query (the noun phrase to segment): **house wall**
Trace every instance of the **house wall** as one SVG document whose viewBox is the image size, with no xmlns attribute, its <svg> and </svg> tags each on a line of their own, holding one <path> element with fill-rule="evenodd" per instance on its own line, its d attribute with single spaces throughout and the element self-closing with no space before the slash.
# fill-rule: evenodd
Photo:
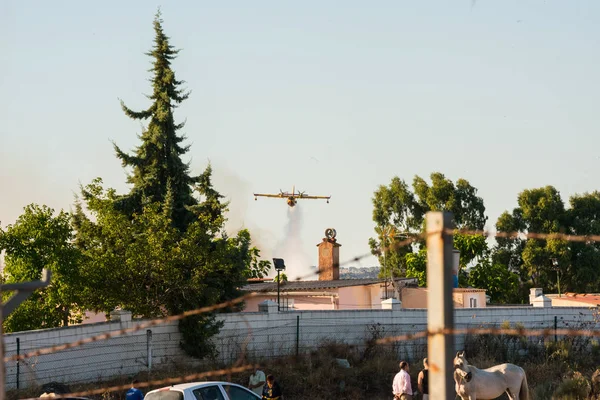
<svg viewBox="0 0 600 400">
<path fill-rule="evenodd" d="M 371 285 L 362 286 L 342 287 L 338 289 L 339 293 L 339 310 L 365 309 L 372 309 L 372 294 Z"/>
<path fill-rule="evenodd" d="M 575 300 L 571 299 L 553 297 L 551 298 L 552 302 L 552 306 L 557 307 L 596 307 L 596 305 L 592 303 L 583 301 L 579 302 Z"/>
<path fill-rule="evenodd" d="M 465 300 L 465 295 L 463 292 L 459 292 L 453 291 L 452 298 L 453 296 L 454 307 L 457 308 L 464 308 Z"/>
<path fill-rule="evenodd" d="M 84 319 L 82 323 L 85 324 L 90 324 L 102 322 L 106 322 L 107 321 L 106 314 L 104 313 L 95 313 L 90 311 L 86 311 L 84 315 Z"/>
<path fill-rule="evenodd" d="M 294 307 L 299 310 L 325 310 L 338 309 L 342 310 L 361 309 L 377 309 L 381 308 L 381 291 L 380 284 L 373 284 L 360 286 L 344 287 L 332 289 L 327 289 L 326 291 L 337 295 L 338 297 L 333 304 L 330 297 L 317 297 L 295 294 L 292 292 L 280 294 L 283 300 L 286 296 L 294 300 Z M 258 305 L 265 300 L 270 300 L 276 303 L 278 297 L 271 295 L 258 295 L 247 300 L 244 312 L 258 312 Z M 323 292 L 323 289 L 315 292 Z"/>
<path fill-rule="evenodd" d="M 286 304 L 286 299 L 289 299 L 289 303 L 291 307 L 292 299 L 294 308 L 300 310 L 331 310 L 336 309 L 331 297 L 322 296 L 318 297 L 302 295 L 297 295 L 292 292 L 290 293 L 280 293 L 280 300 L 282 305 Z M 259 312 L 259 304 L 267 300 L 277 303 L 277 295 L 257 295 L 246 300 L 243 312 Z M 336 294 L 337 289 L 327 291 Z"/>
<path fill-rule="evenodd" d="M 271 300 L 271 296 L 255 296 L 257 297 L 252 297 L 245 300 L 245 306 L 243 311 L 246 312 L 258 312 L 258 305 L 263 301 L 267 300 Z M 276 298 L 275 301 L 276 303 Z"/>
<path fill-rule="evenodd" d="M 374 309 L 380 309 L 381 307 L 382 295 L 382 289 L 380 284 L 372 284 L 374 285 L 369 285 L 368 287 L 370 291 L 371 301 L 371 308 Z"/>
<path fill-rule="evenodd" d="M 401 296 L 402 308 L 411 309 L 421 309 L 427 307 L 427 295 L 428 289 L 424 288 L 401 288 Z"/>
<path fill-rule="evenodd" d="M 427 298 L 428 288 L 401 288 L 401 294 L 402 308 L 413 309 L 427 308 Z M 470 298 L 473 298 L 477 299 L 477 308 L 486 308 L 486 299 L 484 291 L 479 292 L 475 292 L 455 290 L 452 295 L 455 308 L 470 308 Z"/>
<path fill-rule="evenodd" d="M 486 301 L 485 292 L 464 292 L 466 293 L 463 293 L 464 302 L 463 300 L 464 308 L 471 308 L 471 301 L 470 301 L 472 298 L 476 300 L 476 304 L 475 308 L 485 308 L 487 305 Z"/>
<path fill-rule="evenodd" d="M 332 310 L 337 309 L 338 305 L 336 304 L 338 300 L 334 298 L 332 303 L 332 297 L 315 297 L 299 296 L 294 298 L 294 308 L 297 310 Z"/>
<path fill-rule="evenodd" d="M 360 349 L 376 328 L 382 337 L 424 331 L 427 325 L 427 309 L 314 311 L 293 311 L 277 312 L 276 306 L 271 312 L 254 312 L 221 314 L 224 326 L 214 340 L 223 363 L 233 363 L 242 353 L 251 359 L 258 357 L 276 357 L 295 353 L 297 344 L 300 353 L 314 350 L 324 340 L 335 340 L 355 345 Z M 156 326 L 114 338 L 90 343 L 74 348 L 30 358 L 20 362 L 19 382 L 21 388 L 57 381 L 71 384 L 95 381 L 117 376 L 130 376 L 142 371 L 195 363 L 179 349 L 180 336 L 177 321 Z M 522 323 L 526 328 L 553 328 L 555 316 L 558 328 L 571 328 L 600 329 L 595 319 L 596 313 L 588 307 L 559 307 L 537 308 L 525 307 L 494 307 L 475 309 L 455 309 L 456 328 L 499 326 L 505 321 Z M 49 346 L 68 343 L 98 334 L 129 328 L 142 321 L 125 321 L 73 326 L 62 328 L 5 334 L 6 357 L 14 355 L 19 341 L 21 354 Z M 402 358 L 416 363 L 426 352 L 426 339 L 399 342 L 389 348 Z M 6 362 L 6 388 L 16 388 L 17 370 L 15 361 Z M 456 348 L 461 349 L 464 344 L 464 336 L 456 336 Z M 246 340 L 248 346 L 243 350 Z"/>
</svg>

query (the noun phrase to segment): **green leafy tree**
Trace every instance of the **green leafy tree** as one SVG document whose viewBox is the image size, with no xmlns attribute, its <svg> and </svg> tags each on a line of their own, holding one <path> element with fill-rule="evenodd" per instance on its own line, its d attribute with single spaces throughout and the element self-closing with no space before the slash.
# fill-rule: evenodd
<svg viewBox="0 0 600 400">
<path fill-rule="evenodd" d="M 132 167 L 133 173 L 127 180 L 133 185 L 129 194 L 119 195 L 112 189 L 104 189 L 100 178 L 83 188 L 73 216 L 73 225 L 77 232 L 76 244 L 83 254 L 82 272 L 86 284 L 82 292 L 86 303 L 92 310 L 109 312 L 118 307 L 131 310 L 138 317 L 151 317 L 175 314 L 225 301 L 241 295 L 238 289 L 249 277 L 263 277 L 270 268 L 270 262 L 260 259 L 260 251 L 252 246 L 250 233 L 244 229 L 231 238 L 224 229 L 228 204 L 212 184 L 212 169 L 210 164 L 200 176 L 192 177 L 181 157 L 189 148 L 179 146 L 184 137 L 176 135 L 184 124 L 175 124 L 173 114 L 174 107 L 189 96 L 181 91 L 170 65 L 177 52 L 170 46 L 162 28 L 162 22 L 158 13 L 154 21 L 155 45 L 149 55 L 154 57 L 152 105 L 146 111 L 134 112 L 122 104 L 125 114 L 134 119 L 151 120 L 141 137 L 141 144 L 133 155 L 128 155 L 115 146 L 116 153 L 126 167 Z M 208 339 L 218 331 L 221 325 L 212 314 L 187 317 L 179 322 L 183 339 L 181 345 L 188 354 L 197 357 L 212 357 L 215 350 Z"/>
<path fill-rule="evenodd" d="M 597 266 L 600 261 L 600 246 L 595 242 L 570 242 L 551 237 L 546 240 L 531 238 L 526 240 L 519 238 L 498 238 L 493 255 L 494 262 L 507 265 L 510 270 L 519 274 L 524 285 L 522 297 L 527 298 L 526 289 L 531 286 L 541 287 L 546 291 L 557 292 L 560 277 L 560 291 L 593 292 L 600 290 L 599 277 Z M 518 197 L 518 207 L 511 213 L 506 212 L 501 215 L 496 225 L 498 230 L 506 232 L 557 233 L 568 233 L 578 235 L 600 235 L 600 192 L 574 194 L 569 201 L 569 209 L 565 207 L 558 191 L 551 186 L 522 191 Z M 556 269 L 553 264 L 553 258 L 559 263 Z"/>
<path fill-rule="evenodd" d="M 382 267 L 380 277 L 402 276 L 419 278 L 419 285 L 426 286 L 426 260 L 425 241 L 422 240 L 413 245 L 399 246 L 398 243 L 413 234 L 422 233 L 425 226 L 425 214 L 430 211 L 448 211 L 453 213 L 456 227 L 460 229 L 482 230 L 487 220 L 483 199 L 477 196 L 477 189 L 464 179 L 459 179 L 454 183 L 439 172 L 431 173 L 431 185 L 422 178 L 416 175 L 413 181 L 412 190 L 407 183 L 398 177 L 394 177 L 389 186 L 380 186 L 373 196 L 373 219 L 377 236 L 368 240 L 372 253 L 378 256 Z M 454 245 L 461 253 L 461 268 L 486 257 L 488 249 L 484 236 L 479 235 L 455 235 Z"/>
<path fill-rule="evenodd" d="M 600 244 L 592 241 L 587 243 L 577 242 L 569 242 L 571 259 L 561 266 L 561 283 L 566 289 L 582 293 L 600 292 L 600 272 L 598 268 L 600 264 Z M 600 235 L 600 192 L 596 191 L 591 193 L 577 194 L 570 198 L 570 207 L 567 211 L 568 221 L 572 234 L 579 235 Z"/>
<path fill-rule="evenodd" d="M 545 240 L 534 238 L 525 239 L 519 238 L 497 238 L 497 244 L 494 250 L 494 263 L 501 263 L 507 266 L 509 270 L 519 274 L 522 282 L 531 281 L 534 286 L 541 287 L 545 290 L 557 290 L 556 272 L 551 260 L 555 258 L 559 261 L 559 266 L 568 265 L 571 257 L 570 248 L 567 242 L 557 239 L 549 239 Z M 517 200 L 518 206 L 511 213 L 505 212 L 499 217 L 496 227 L 499 232 L 505 232 L 540 233 L 547 234 L 567 232 L 569 228 L 569 218 L 559 192 L 552 186 L 525 190 L 520 193 Z M 526 286 L 525 286 L 522 294 L 525 299 Z"/>
<path fill-rule="evenodd" d="M 522 303 L 522 297 L 520 291 L 520 282 L 519 275 L 509 270 L 506 265 L 498 264 L 493 264 L 489 259 L 485 259 L 470 270 L 468 277 L 468 285 L 477 288 L 485 288 L 493 303 L 499 303 L 503 304 L 510 303 Z"/>
<path fill-rule="evenodd" d="M 420 286 L 426 286 L 426 277 L 427 255 L 427 249 L 423 247 L 416 252 L 412 252 L 405 255 L 406 276 L 409 277 L 417 278 Z"/>
<path fill-rule="evenodd" d="M 6 332 L 12 332 L 66 326 L 71 323 L 77 323 L 82 321 L 81 299 L 79 288 L 81 284 L 79 269 L 80 255 L 72 242 L 73 235 L 68 214 L 62 211 L 57 214 L 49 207 L 32 204 L 25 207 L 24 212 L 14 224 L 8 226 L 5 231 L 0 230 L 0 251 L 6 250 L 3 281 L 9 283 L 27 282 L 41 279 L 42 269 L 46 268 L 52 272 L 51 284 L 46 288 L 36 290 L 31 296 L 17 307 L 2 323 Z"/>
<path fill-rule="evenodd" d="M 173 226 L 171 217 L 159 203 L 152 203 L 145 206 L 140 214 L 134 214 L 132 219 L 117 208 L 115 200 L 117 196 L 113 189 L 105 190 L 99 178 L 83 190 L 86 208 L 95 218 L 94 222 L 85 215 L 82 202 L 77 203 L 72 222 L 78 231 L 77 244 L 82 253 L 82 276 L 86 285 L 81 289 L 86 306 L 95 311 L 109 313 L 117 307 L 130 310 L 135 316 L 149 318 L 175 314 L 232 299 L 240 295 L 239 289 L 250 277 L 263 277 L 270 268 L 270 262 L 260 259 L 260 251 L 251 245 L 251 236 L 247 230 L 242 230 L 234 237 L 228 237 L 224 232 L 226 207 L 209 196 L 203 197 L 195 210 L 200 213 L 197 219 L 183 233 Z M 189 317 L 179 322 L 183 338 L 182 347 L 191 355 L 198 357 L 211 357 L 215 355 L 214 348 L 207 339 L 216 333 L 221 326 L 213 314 Z M 200 185 L 197 190 L 202 194 L 206 193 Z M 210 179 L 205 176 L 205 182 L 210 185 Z M 205 173 L 210 175 L 210 166 Z M 239 310 L 241 306 L 232 309 Z"/>
</svg>

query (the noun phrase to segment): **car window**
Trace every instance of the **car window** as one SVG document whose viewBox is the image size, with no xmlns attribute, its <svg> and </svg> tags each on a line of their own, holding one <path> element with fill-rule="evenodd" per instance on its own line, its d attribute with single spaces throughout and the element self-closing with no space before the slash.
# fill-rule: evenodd
<svg viewBox="0 0 600 400">
<path fill-rule="evenodd" d="M 175 390 L 161 390 L 156 392 L 146 394 L 143 400 L 183 400 L 183 393 L 179 391 Z"/>
<path fill-rule="evenodd" d="M 244 388 L 238 386 L 228 385 L 223 385 L 224 388 L 230 400 L 256 400 L 259 398 L 255 394 L 248 390 Z"/>
<path fill-rule="evenodd" d="M 197 400 L 225 400 L 221 392 L 220 388 L 216 385 L 208 386 L 193 390 L 194 395 Z"/>
</svg>

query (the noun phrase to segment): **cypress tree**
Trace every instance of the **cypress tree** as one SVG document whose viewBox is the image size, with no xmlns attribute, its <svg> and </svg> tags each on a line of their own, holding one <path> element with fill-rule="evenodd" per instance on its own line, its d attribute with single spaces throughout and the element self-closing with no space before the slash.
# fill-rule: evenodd
<svg viewBox="0 0 600 400">
<path fill-rule="evenodd" d="M 196 216 L 187 208 L 198 204 L 192 193 L 192 186 L 199 182 L 200 178 L 189 175 L 189 164 L 183 162 L 181 157 L 189 151 L 189 146 L 182 146 L 181 142 L 186 138 L 177 134 L 186 122 L 175 124 L 174 111 L 177 106 L 188 98 L 190 93 L 180 88 L 186 82 L 177 80 L 170 65 L 180 51 L 169 44 L 169 39 L 163 31 L 160 9 L 154 19 L 155 40 L 152 50 L 145 54 L 153 58 L 152 78 L 153 94 L 147 97 L 153 101 L 149 108 L 143 111 L 133 111 L 121 101 L 121 106 L 126 115 L 135 120 L 151 120 L 140 136 L 142 143 L 135 150 L 135 154 L 131 155 L 126 153 L 113 143 L 117 156 L 121 160 L 124 167 L 132 167 L 133 173 L 128 176 L 128 183 L 133 185 L 130 193 L 118 197 L 116 207 L 128 214 L 139 213 L 145 204 L 157 202 L 169 208 L 163 211 L 171 214 L 174 226 L 183 232 Z"/>
</svg>

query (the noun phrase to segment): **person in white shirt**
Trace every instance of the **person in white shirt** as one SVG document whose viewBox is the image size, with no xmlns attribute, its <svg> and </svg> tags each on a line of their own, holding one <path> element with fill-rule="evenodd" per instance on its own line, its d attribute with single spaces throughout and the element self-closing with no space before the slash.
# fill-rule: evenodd
<svg viewBox="0 0 600 400">
<path fill-rule="evenodd" d="M 262 397 L 263 391 L 264 386 L 266 381 L 265 373 L 257 367 L 251 377 L 250 375 L 248 388 L 258 395 Z"/>
<path fill-rule="evenodd" d="M 409 373 L 409 364 L 405 361 L 401 361 L 399 365 L 400 370 L 394 378 L 393 383 L 393 389 L 394 399 L 403 400 L 412 400 L 413 394 L 411 383 L 411 379 Z"/>
</svg>

